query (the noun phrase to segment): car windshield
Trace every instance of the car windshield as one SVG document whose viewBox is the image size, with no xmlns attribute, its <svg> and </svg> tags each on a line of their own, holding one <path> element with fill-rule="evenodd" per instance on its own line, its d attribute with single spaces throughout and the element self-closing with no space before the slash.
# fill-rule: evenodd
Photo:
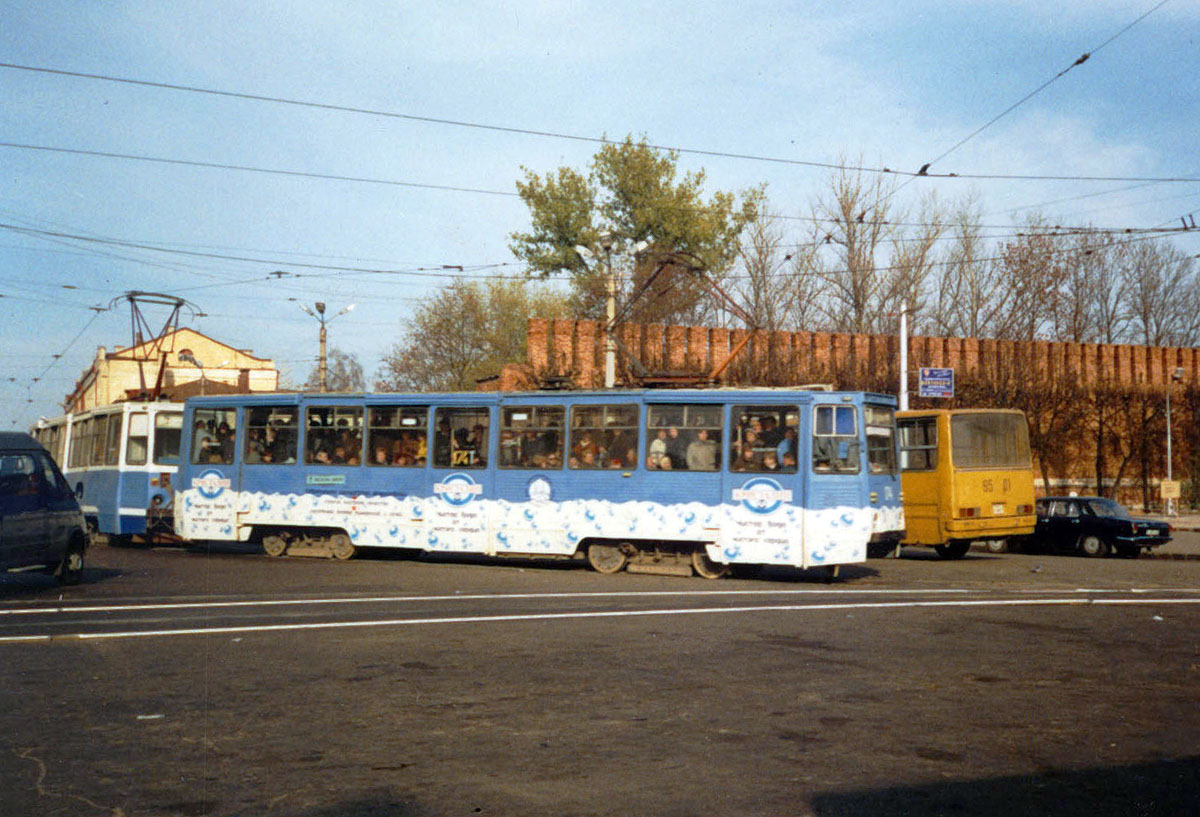
<svg viewBox="0 0 1200 817">
<path fill-rule="evenodd" d="M 1090 502 L 1090 506 L 1095 516 L 1123 519 L 1130 519 L 1131 516 L 1125 507 L 1115 501 L 1108 499 L 1095 499 Z"/>
</svg>

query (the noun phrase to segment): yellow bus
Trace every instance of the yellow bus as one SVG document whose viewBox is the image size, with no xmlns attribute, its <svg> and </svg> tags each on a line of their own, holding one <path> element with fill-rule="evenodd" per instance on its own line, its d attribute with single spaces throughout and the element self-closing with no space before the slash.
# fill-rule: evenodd
<svg viewBox="0 0 1200 817">
<path fill-rule="evenodd" d="M 1036 523 L 1034 481 L 1025 414 L 1017 410 L 987 409 L 934 409 L 897 412 L 906 534 L 903 545 L 933 546 L 942 558 L 961 558 L 975 541 L 985 545 L 990 552 L 1004 552 L 1011 540 L 1032 535 Z"/>
</svg>

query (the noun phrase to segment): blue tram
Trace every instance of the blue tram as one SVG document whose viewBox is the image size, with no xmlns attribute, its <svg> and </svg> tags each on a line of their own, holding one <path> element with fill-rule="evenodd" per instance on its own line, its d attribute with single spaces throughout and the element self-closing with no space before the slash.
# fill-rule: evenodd
<svg viewBox="0 0 1200 817">
<path fill-rule="evenodd" d="M 110 542 L 126 542 L 133 536 L 173 538 L 172 480 L 178 468 L 183 409 L 182 403 L 158 402 L 131 402 L 114 404 L 38 422 L 32 433 L 54 458 L 79 500 L 92 535 L 107 536 Z"/>
<path fill-rule="evenodd" d="M 864 561 L 868 544 L 903 524 L 894 429 L 895 398 L 881 394 L 783 389 L 718 389 L 418 394 L 286 394 L 194 397 L 186 402 L 175 501 L 176 533 L 191 540 L 259 541 L 269 555 L 316 553 L 347 559 L 364 547 L 546 557 L 582 557 L 600 572 L 637 571 L 720 576 L 735 564 L 829 567 Z"/>
</svg>

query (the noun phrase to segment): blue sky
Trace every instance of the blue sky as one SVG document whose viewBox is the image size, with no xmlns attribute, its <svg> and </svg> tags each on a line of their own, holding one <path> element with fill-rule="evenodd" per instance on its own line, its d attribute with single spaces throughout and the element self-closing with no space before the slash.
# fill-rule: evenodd
<svg viewBox="0 0 1200 817">
<path fill-rule="evenodd" d="M 0 0 L 0 62 L 470 123 L 593 137 L 645 134 L 654 145 L 814 162 L 856 161 L 913 172 L 1091 50 L 1092 57 L 939 162 L 933 170 L 956 173 L 1194 178 L 1200 175 L 1195 123 L 1200 120 L 1200 4 L 1172 0 L 1106 43 L 1158 3 L 1108 0 L 815 3 L 537 2 L 510 3 L 76 2 Z M 0 146 L 0 224 L 161 247 L 166 253 L 0 228 L 0 427 L 27 427 L 40 415 L 52 415 L 96 350 L 129 342 L 129 309 L 93 312 L 127 290 L 161 291 L 190 299 L 208 316 L 188 323 L 219 339 L 276 359 L 295 383 L 306 378 L 316 353 L 317 325 L 297 304 L 323 300 L 333 312 L 353 302 L 358 308 L 329 325 L 330 344 L 356 354 L 372 376 L 418 300 L 447 280 L 423 274 L 364 275 L 319 271 L 303 264 L 409 271 L 458 264 L 486 275 L 520 272 L 506 246 L 509 233 L 528 228 L 527 213 L 513 193 L 522 168 L 586 167 L 596 143 L 177 91 L 0 67 L 0 142 L 490 191 L 474 192 L 275 175 Z M 1200 210 L 1200 183 L 976 180 L 917 179 L 899 197 L 910 205 L 930 189 L 947 201 L 974 194 L 988 224 L 1010 224 L 1037 210 L 1060 222 L 1152 228 Z M 767 184 L 772 206 L 798 216 L 823 189 L 829 171 L 802 165 L 682 154 L 681 167 L 707 170 L 710 192 Z M 1194 232 L 1174 239 L 1184 252 L 1200 253 Z M 179 251 L 261 259 L 257 263 L 186 254 Z M 300 276 L 264 280 L 275 269 Z"/>
</svg>

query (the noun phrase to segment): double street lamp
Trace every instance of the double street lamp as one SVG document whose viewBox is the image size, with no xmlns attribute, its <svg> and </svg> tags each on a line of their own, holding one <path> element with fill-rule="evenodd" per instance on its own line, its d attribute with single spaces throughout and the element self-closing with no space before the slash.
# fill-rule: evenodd
<svg viewBox="0 0 1200 817">
<path fill-rule="evenodd" d="M 320 325 L 319 340 L 319 391 L 323 393 L 327 392 L 327 340 L 326 323 L 352 311 L 356 305 L 352 304 L 326 319 L 326 304 L 322 302 L 315 302 L 315 312 L 306 305 L 300 304 L 302 310 L 319 321 Z"/>
</svg>

